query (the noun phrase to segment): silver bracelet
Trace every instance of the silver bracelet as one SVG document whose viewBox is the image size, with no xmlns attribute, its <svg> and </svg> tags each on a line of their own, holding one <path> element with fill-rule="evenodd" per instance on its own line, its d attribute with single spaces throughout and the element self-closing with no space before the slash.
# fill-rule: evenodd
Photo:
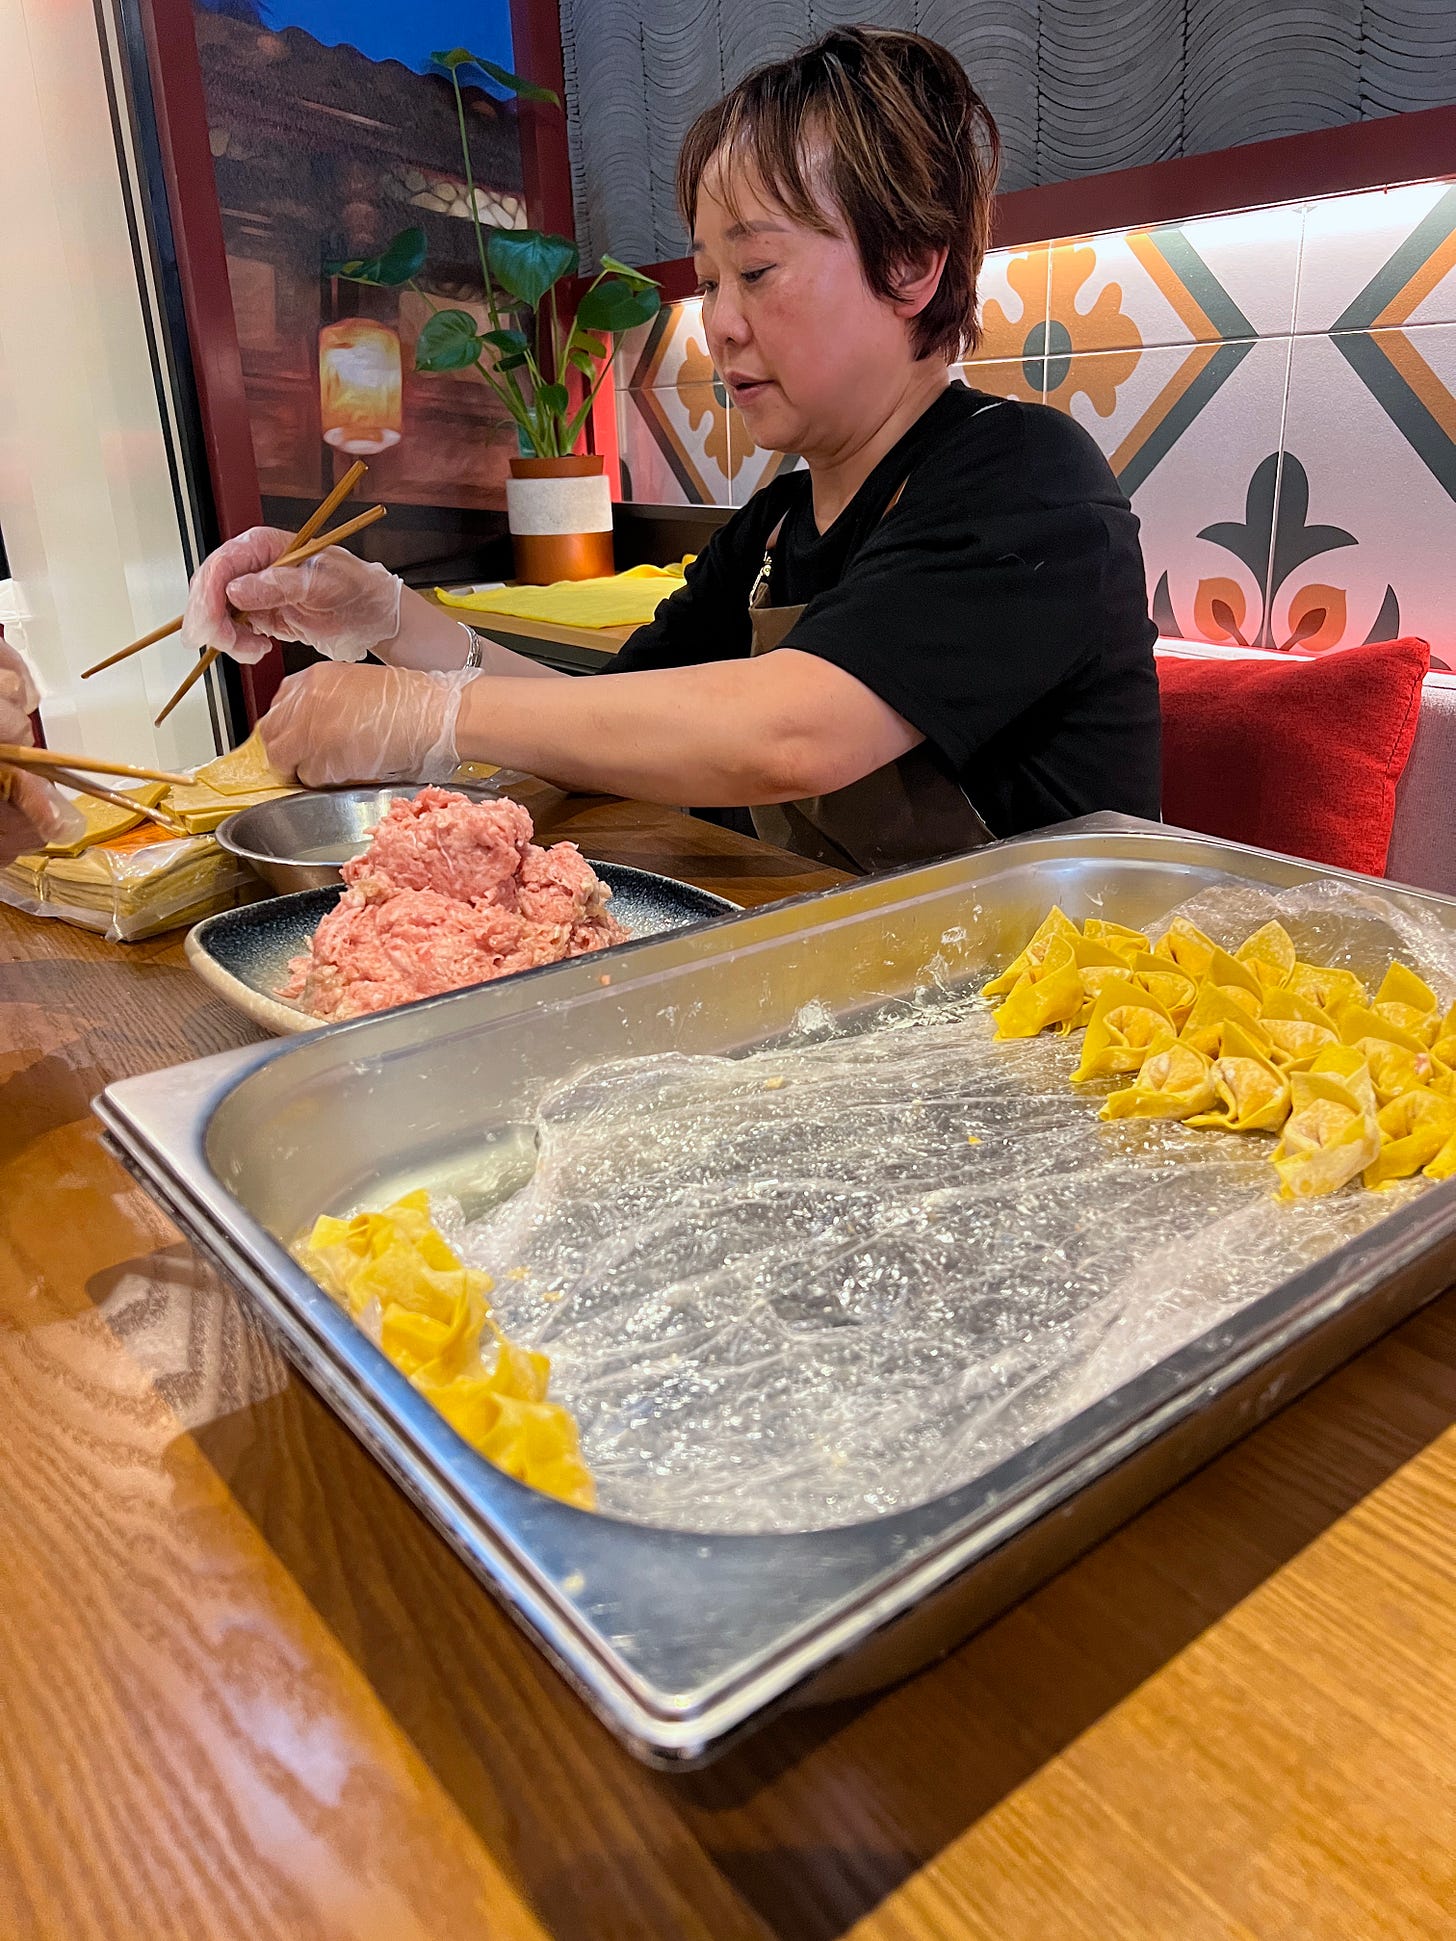
<svg viewBox="0 0 1456 1941">
<path fill-rule="evenodd" d="M 483 665 L 485 648 L 487 643 L 486 637 L 463 621 L 457 622 L 466 631 L 470 644 L 466 659 L 463 665 L 464 670 L 480 669 Z"/>
</svg>

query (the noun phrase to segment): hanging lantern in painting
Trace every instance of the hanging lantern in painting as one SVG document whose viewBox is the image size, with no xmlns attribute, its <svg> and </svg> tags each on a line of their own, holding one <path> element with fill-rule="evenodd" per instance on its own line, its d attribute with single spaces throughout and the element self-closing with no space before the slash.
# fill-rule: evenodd
<svg viewBox="0 0 1456 1941">
<path fill-rule="evenodd" d="M 378 454 L 400 442 L 402 422 L 401 349 L 396 330 L 371 318 L 356 316 L 328 324 L 319 333 L 319 361 L 322 434 L 326 443 L 350 455 Z"/>
</svg>

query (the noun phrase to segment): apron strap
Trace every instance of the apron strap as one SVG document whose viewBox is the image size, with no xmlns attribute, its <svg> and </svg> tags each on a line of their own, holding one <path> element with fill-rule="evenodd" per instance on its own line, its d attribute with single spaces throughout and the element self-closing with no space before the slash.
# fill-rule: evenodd
<svg viewBox="0 0 1456 1941">
<path fill-rule="evenodd" d="M 773 552 L 787 517 L 787 512 L 780 517 L 766 541 L 764 557 L 750 590 L 747 604 L 751 609 L 768 605 L 768 594 L 773 564 Z M 908 474 L 896 488 L 876 523 L 881 523 L 896 507 L 908 483 Z"/>
</svg>

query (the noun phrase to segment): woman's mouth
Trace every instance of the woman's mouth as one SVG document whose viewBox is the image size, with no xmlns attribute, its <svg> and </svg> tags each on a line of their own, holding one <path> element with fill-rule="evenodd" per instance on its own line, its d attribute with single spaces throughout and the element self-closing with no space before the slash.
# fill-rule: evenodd
<svg viewBox="0 0 1456 1941">
<path fill-rule="evenodd" d="M 741 407 L 761 396 L 772 386 L 773 380 L 740 373 L 725 374 L 725 383 L 735 404 Z"/>
</svg>

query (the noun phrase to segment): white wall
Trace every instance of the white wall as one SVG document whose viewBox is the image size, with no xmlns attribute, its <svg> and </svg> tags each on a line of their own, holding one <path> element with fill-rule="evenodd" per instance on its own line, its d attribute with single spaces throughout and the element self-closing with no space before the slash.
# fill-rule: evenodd
<svg viewBox="0 0 1456 1941">
<path fill-rule="evenodd" d="M 151 720 L 195 659 L 170 640 L 83 684 L 80 669 L 181 611 L 187 575 L 123 194 L 122 168 L 132 166 L 113 141 L 101 47 L 91 0 L 4 0 L 0 7 L 0 497 L 0 521 L 14 581 L 6 600 L 21 620 L 3 624 L 33 658 L 48 694 L 41 712 L 51 746 L 173 766 L 205 760 L 216 750 L 204 684 L 199 684 L 160 730 Z"/>
</svg>

